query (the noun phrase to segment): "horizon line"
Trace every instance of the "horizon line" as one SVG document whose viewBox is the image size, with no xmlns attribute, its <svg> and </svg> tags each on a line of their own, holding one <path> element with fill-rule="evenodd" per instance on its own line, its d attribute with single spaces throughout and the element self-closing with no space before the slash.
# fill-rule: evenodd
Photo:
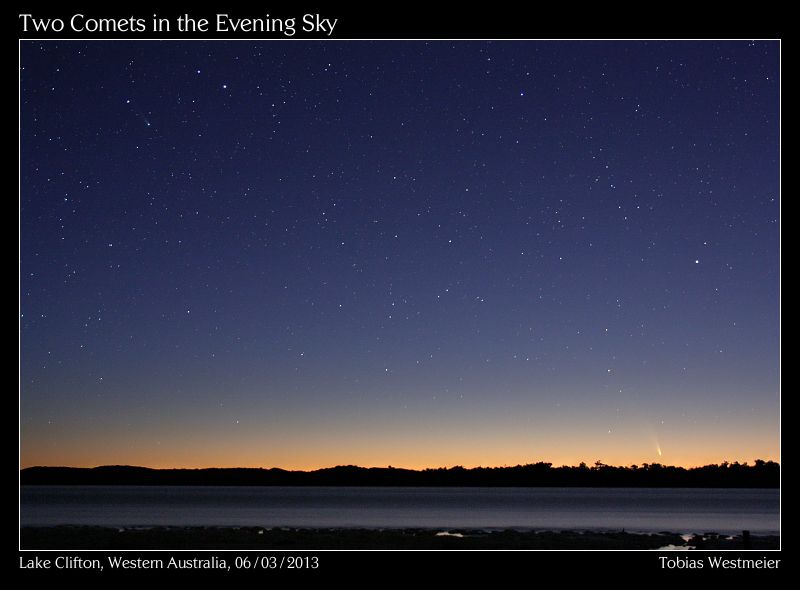
<svg viewBox="0 0 800 590">
<path fill-rule="evenodd" d="M 300 469 L 289 468 L 274 466 L 269 467 L 261 466 L 229 466 L 225 467 L 217 466 L 193 467 L 151 467 L 144 465 L 120 464 L 107 464 L 88 466 L 58 465 L 35 465 L 24 467 L 20 466 L 20 472 L 30 469 L 78 469 L 129 468 L 144 469 L 158 471 L 245 470 L 277 470 L 308 473 L 346 467 L 364 469 L 390 469 L 421 472 L 428 470 L 447 470 L 459 468 L 467 470 L 478 469 L 510 469 L 532 465 L 545 464 L 554 469 L 563 468 L 579 468 L 583 466 L 588 469 L 603 467 L 629 469 L 657 465 L 668 468 L 694 469 L 706 467 L 715 467 L 737 465 L 741 466 L 754 467 L 758 461 L 780 465 L 778 460 L 757 458 L 750 462 L 729 461 L 725 460 L 718 463 L 712 463 L 693 465 L 673 465 L 657 462 L 633 463 L 629 465 L 615 465 L 603 463 L 600 459 L 590 464 L 585 462 L 557 465 L 547 461 L 539 461 L 509 465 L 486 465 L 466 466 L 458 464 L 446 466 L 424 467 L 407 467 L 388 465 L 381 465 L 363 466 L 350 463 L 345 463 L 323 467 Z"/>
</svg>

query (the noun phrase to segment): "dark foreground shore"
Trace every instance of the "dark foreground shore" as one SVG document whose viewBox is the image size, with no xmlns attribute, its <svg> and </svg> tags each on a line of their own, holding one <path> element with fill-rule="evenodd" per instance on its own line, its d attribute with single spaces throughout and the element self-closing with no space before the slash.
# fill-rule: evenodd
<svg viewBox="0 0 800 590">
<path fill-rule="evenodd" d="M 348 549 L 579 549 L 613 550 L 618 549 L 657 549 L 669 546 L 705 549 L 779 549 L 779 536 L 751 536 L 746 540 L 740 535 L 731 537 L 709 533 L 686 540 L 676 533 L 642 534 L 623 532 L 539 531 L 490 531 L 451 530 L 446 532 L 427 529 L 400 529 L 380 530 L 358 529 L 302 529 L 247 527 L 187 527 L 117 528 L 86 526 L 58 526 L 54 527 L 22 527 L 21 532 L 21 548 L 26 549 L 279 549 L 299 550 Z"/>
</svg>

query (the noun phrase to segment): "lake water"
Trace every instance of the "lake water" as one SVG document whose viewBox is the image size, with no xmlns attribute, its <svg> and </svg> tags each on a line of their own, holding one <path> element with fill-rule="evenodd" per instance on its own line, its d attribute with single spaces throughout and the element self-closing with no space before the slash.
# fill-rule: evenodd
<svg viewBox="0 0 800 590">
<path fill-rule="evenodd" d="M 213 526 L 415 528 L 468 529 L 540 529 L 621 530 L 645 532 L 668 531 L 682 533 L 738 533 L 746 529 L 756 534 L 779 534 L 779 489 L 605 488 L 445 488 L 369 487 L 243 487 L 135 486 L 23 486 L 21 493 L 21 525 L 26 526 L 76 525 L 137 526 Z"/>
</svg>

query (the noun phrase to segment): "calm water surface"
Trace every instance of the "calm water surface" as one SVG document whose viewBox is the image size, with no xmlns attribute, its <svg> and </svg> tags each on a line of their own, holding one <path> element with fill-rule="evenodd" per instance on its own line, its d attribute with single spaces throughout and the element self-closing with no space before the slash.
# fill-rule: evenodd
<svg viewBox="0 0 800 590">
<path fill-rule="evenodd" d="M 442 488 L 372 487 L 70 486 L 23 486 L 21 493 L 21 522 L 23 526 L 76 525 L 137 526 L 167 525 L 178 526 L 214 526 L 419 528 L 609 529 L 613 530 L 738 533 L 745 529 L 757 534 L 779 534 L 779 489 L 579 488 Z"/>
</svg>

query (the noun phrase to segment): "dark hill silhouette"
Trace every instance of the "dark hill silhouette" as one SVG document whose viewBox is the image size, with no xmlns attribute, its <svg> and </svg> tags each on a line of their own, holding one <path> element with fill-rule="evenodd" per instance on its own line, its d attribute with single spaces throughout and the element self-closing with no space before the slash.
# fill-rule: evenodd
<svg viewBox="0 0 800 590">
<path fill-rule="evenodd" d="M 756 460 L 754 466 L 739 462 L 690 468 L 661 465 L 657 463 L 618 467 L 605 465 L 598 461 L 591 467 L 586 465 L 553 467 L 551 463 L 541 462 L 510 467 L 442 468 L 415 470 L 392 468 L 366 468 L 348 465 L 310 471 L 290 471 L 277 468 L 266 469 L 260 468 L 157 469 L 129 466 L 104 466 L 92 468 L 50 467 L 32 467 L 21 470 L 21 485 L 226 485 L 235 486 L 254 485 L 277 486 L 419 486 L 602 487 L 709 487 L 778 488 L 780 479 L 780 468 L 777 462 Z"/>
</svg>

